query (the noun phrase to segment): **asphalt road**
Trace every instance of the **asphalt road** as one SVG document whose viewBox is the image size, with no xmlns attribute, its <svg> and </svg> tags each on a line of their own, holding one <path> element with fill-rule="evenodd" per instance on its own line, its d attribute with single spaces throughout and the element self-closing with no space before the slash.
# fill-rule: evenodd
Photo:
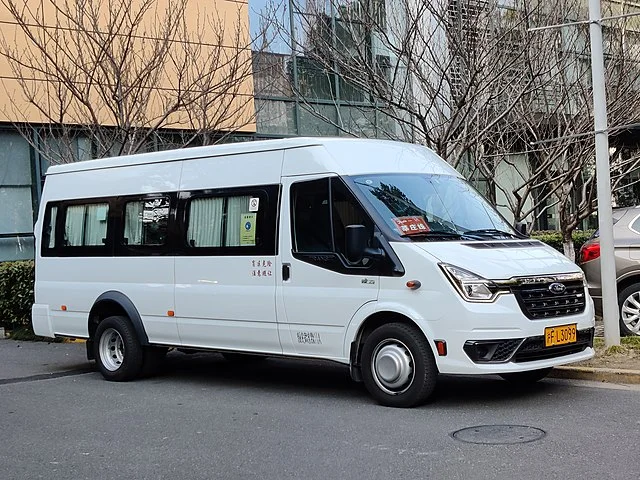
<svg viewBox="0 0 640 480">
<path fill-rule="evenodd" d="M 637 454 L 640 443 L 640 388 L 548 379 L 533 388 L 515 389 L 496 377 L 470 378 L 442 377 L 432 403 L 416 409 L 392 409 L 376 405 L 361 386 L 351 382 L 346 368 L 328 363 L 271 360 L 249 367 L 228 363 L 216 354 L 171 354 L 161 375 L 129 383 L 108 383 L 97 372 L 87 372 L 83 344 L 32 344 L 1 340 L 0 345 L 0 479 L 426 479 L 640 479 L 640 459 Z M 464 443 L 452 437 L 453 432 L 466 427 L 506 424 L 535 427 L 547 433 L 541 439 L 527 443 L 496 445 Z"/>
</svg>

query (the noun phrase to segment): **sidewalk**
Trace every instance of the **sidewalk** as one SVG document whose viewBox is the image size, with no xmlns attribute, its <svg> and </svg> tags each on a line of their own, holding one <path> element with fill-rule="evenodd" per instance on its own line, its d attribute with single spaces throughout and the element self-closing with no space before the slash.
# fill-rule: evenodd
<svg viewBox="0 0 640 480">
<path fill-rule="evenodd" d="M 15 341 L 8 339 L 0 339 L 0 383 L 5 383 L 10 380 L 23 379 L 30 379 L 36 377 L 59 376 L 63 374 L 83 372 L 92 370 L 92 364 L 87 360 L 85 343 L 56 343 Z"/>
</svg>

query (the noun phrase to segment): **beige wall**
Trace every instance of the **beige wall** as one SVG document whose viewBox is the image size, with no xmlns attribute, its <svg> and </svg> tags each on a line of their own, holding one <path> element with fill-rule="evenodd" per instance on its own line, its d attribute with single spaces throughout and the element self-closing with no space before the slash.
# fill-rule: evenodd
<svg viewBox="0 0 640 480">
<path fill-rule="evenodd" d="M 223 130 L 255 131 L 253 96 L 253 80 L 251 74 L 251 55 L 249 44 L 248 6 L 246 2 L 226 0 L 189 0 L 184 20 L 191 44 L 180 41 L 172 42 L 158 78 L 134 89 L 141 97 L 123 96 L 126 100 L 121 103 L 131 118 L 145 119 L 140 126 L 152 126 L 163 118 L 177 90 L 198 84 L 215 85 L 230 78 L 229 65 L 237 57 L 243 73 L 200 102 L 201 109 L 171 113 L 162 124 L 164 128 L 193 129 L 205 111 L 216 118 L 215 125 Z M 57 36 L 64 48 L 48 48 L 57 58 L 48 59 L 46 70 L 52 72 L 54 64 L 63 66 L 75 80 L 72 87 L 88 92 L 83 98 L 90 107 L 69 94 L 68 89 L 60 87 L 50 76 L 31 68 L 12 66 L 6 56 L 0 56 L 0 76 L 2 83 L 0 99 L 0 122 L 23 122 L 46 123 L 49 115 L 66 123 L 89 123 L 93 114 L 101 125 L 115 125 L 121 123 L 105 100 L 98 86 L 87 87 L 89 75 L 78 66 L 93 64 L 97 55 L 89 53 L 92 49 L 80 46 L 77 32 L 52 28 L 69 25 L 67 21 L 61 20 L 51 0 L 28 0 L 27 5 L 32 15 L 42 20 L 47 29 L 31 28 L 32 33 L 40 40 Z M 143 26 L 136 31 L 137 36 L 131 40 L 135 54 L 127 56 L 131 71 L 139 70 L 158 42 L 149 38 L 163 38 L 159 27 L 165 18 L 177 18 L 172 8 L 178 0 L 146 0 L 154 5 L 143 17 Z M 2 51 L 13 51 L 21 60 L 36 59 L 39 65 L 44 65 L 41 53 L 33 47 L 33 43 L 16 24 L 15 18 L 4 5 L 0 5 L 0 38 Z M 137 12 L 142 0 L 88 0 L 89 4 L 98 5 L 98 25 L 86 25 L 92 36 L 104 35 L 110 16 L 121 3 L 130 5 L 129 13 Z M 121 83 L 136 84 L 124 75 Z M 106 83 L 107 76 L 103 74 L 97 83 Z M 19 6 L 25 0 L 14 0 Z M 184 62 L 186 54 L 192 62 Z M 215 73 L 206 76 L 206 69 Z M 175 65 L 190 65 L 187 69 Z M 188 79 L 182 80 L 178 72 Z M 134 113 L 138 109 L 142 114 Z"/>
</svg>

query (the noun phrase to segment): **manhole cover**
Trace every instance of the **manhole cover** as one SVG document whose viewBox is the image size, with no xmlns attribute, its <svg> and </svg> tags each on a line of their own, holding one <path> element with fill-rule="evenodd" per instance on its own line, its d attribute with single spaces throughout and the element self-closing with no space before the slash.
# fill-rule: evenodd
<svg viewBox="0 0 640 480">
<path fill-rule="evenodd" d="M 457 431 L 452 434 L 452 438 L 468 443 L 494 445 L 525 443 L 535 441 L 545 436 L 546 432 L 540 429 L 528 426 L 512 425 L 481 425 L 462 429 Z"/>
</svg>

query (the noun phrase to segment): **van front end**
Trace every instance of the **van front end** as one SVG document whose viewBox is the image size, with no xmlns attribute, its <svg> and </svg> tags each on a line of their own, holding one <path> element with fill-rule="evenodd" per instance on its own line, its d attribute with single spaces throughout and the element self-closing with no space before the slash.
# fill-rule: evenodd
<svg viewBox="0 0 640 480">
<path fill-rule="evenodd" d="M 469 242 L 427 243 L 417 244 L 397 243 L 393 245 L 407 270 L 396 291 L 417 315 L 418 323 L 431 343 L 439 374 L 505 374 L 548 369 L 555 366 L 587 360 L 593 357 L 594 311 L 582 274 L 575 265 L 559 253 L 537 241 L 510 241 L 474 243 Z M 404 286 L 406 279 L 421 281 L 421 288 L 412 292 Z"/>
</svg>

